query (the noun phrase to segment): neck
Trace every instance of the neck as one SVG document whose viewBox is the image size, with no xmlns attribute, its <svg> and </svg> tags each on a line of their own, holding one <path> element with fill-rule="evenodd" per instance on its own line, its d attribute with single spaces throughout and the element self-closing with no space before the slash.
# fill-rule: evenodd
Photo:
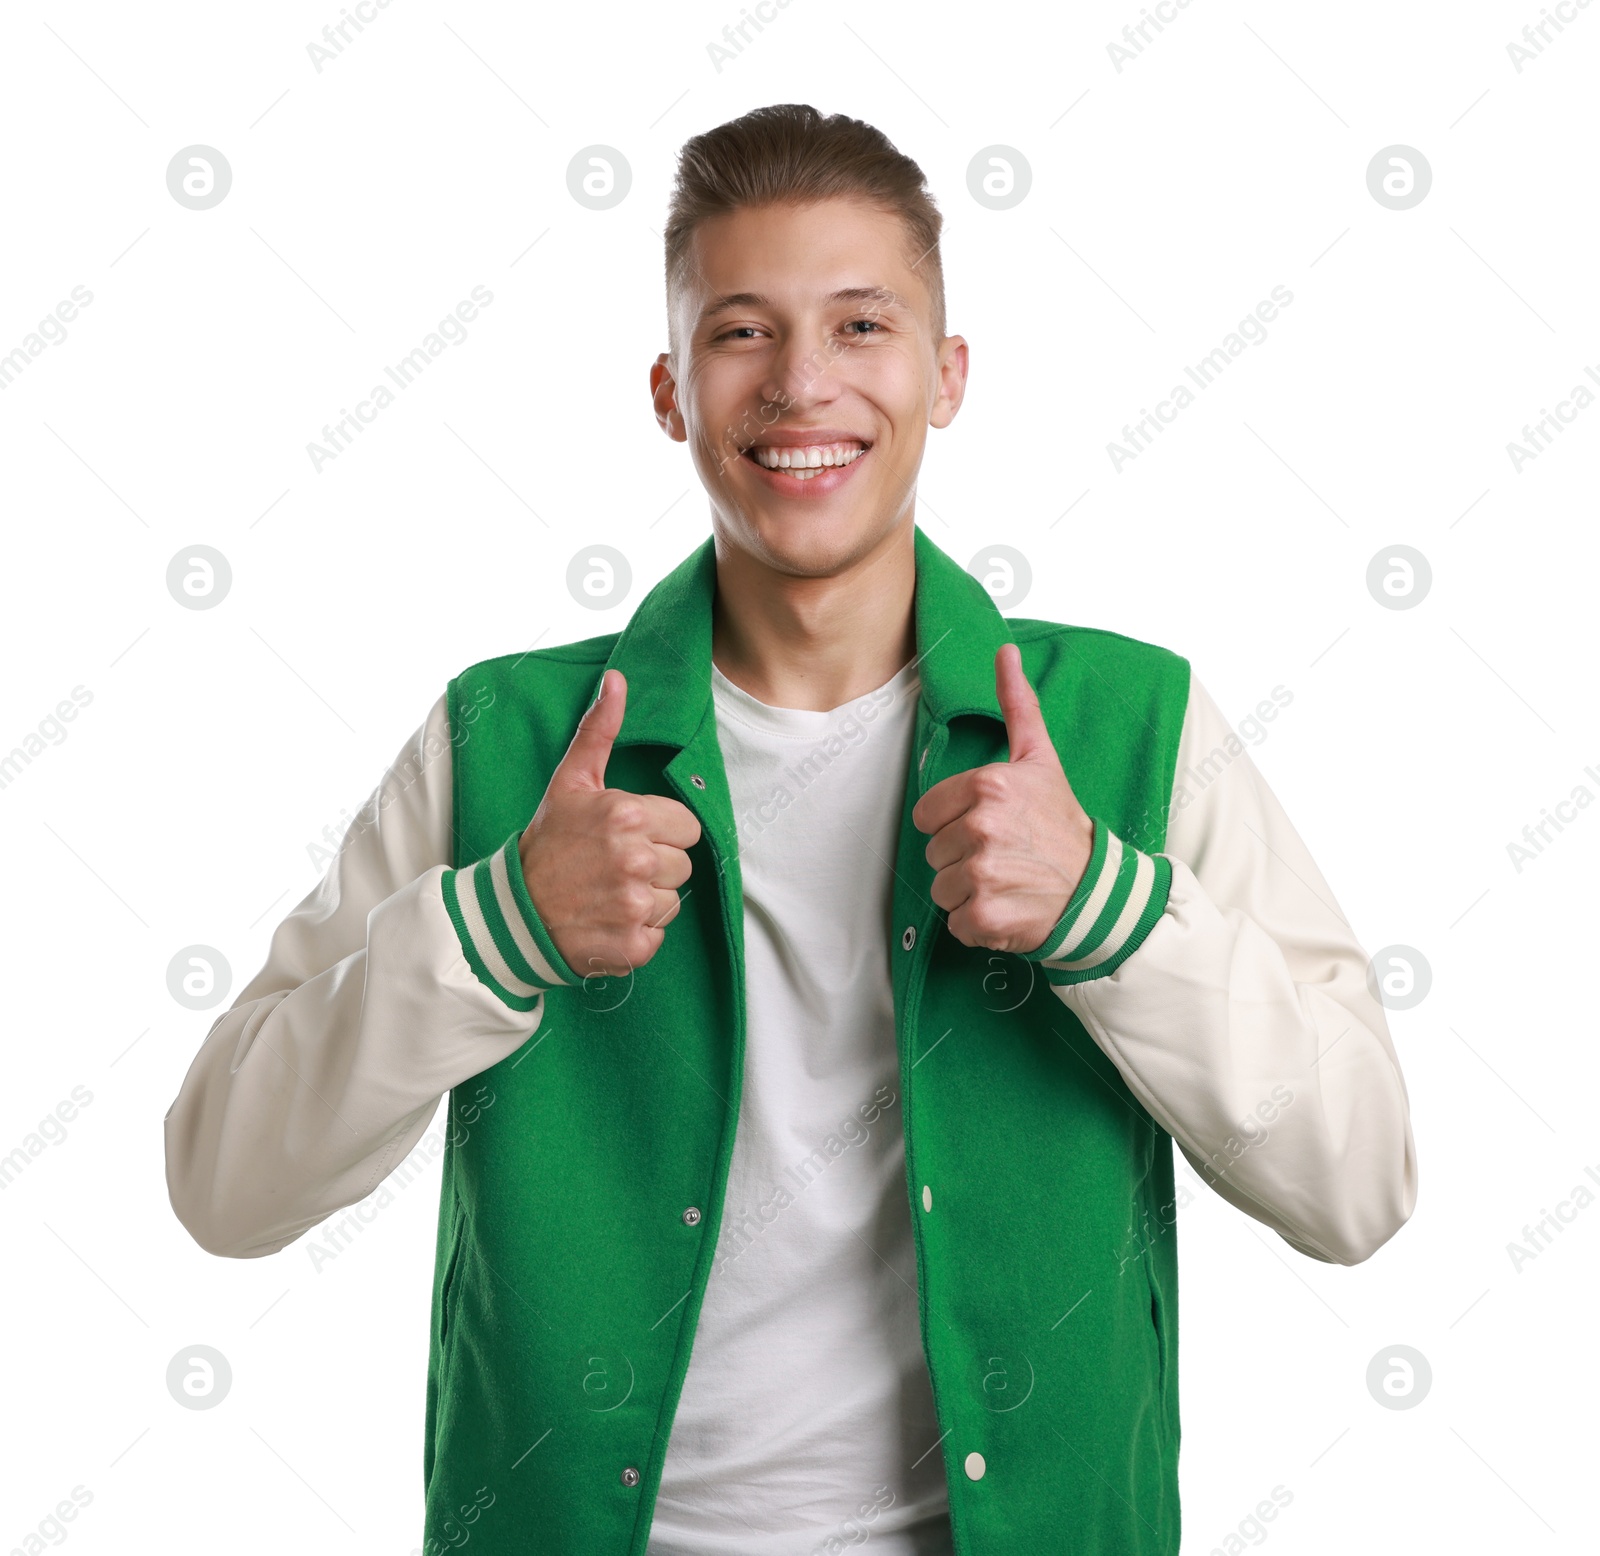
<svg viewBox="0 0 1600 1556">
<path fill-rule="evenodd" d="M 842 569 L 820 577 L 783 572 L 717 536 L 717 587 L 713 610 L 712 659 L 717 668 L 737 686 L 771 706 L 826 712 L 884 685 L 916 655 L 914 609 L 915 570 L 913 522 L 908 518 L 871 550 Z"/>
</svg>

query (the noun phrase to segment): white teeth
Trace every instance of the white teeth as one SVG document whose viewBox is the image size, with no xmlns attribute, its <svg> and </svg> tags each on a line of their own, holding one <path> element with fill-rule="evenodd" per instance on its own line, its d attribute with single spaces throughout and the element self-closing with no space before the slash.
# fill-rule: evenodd
<svg viewBox="0 0 1600 1556">
<path fill-rule="evenodd" d="M 801 479 L 808 479 L 810 472 L 824 468 L 848 466 L 867 451 L 858 443 L 841 444 L 808 446 L 796 448 L 782 447 L 757 447 L 752 450 L 754 457 L 764 468 L 787 470 Z"/>
</svg>

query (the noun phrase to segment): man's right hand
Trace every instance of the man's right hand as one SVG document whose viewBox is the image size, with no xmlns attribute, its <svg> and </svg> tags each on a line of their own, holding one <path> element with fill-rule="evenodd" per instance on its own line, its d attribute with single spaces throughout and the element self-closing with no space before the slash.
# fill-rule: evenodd
<svg viewBox="0 0 1600 1556">
<path fill-rule="evenodd" d="M 605 769 L 624 714 L 627 682 L 619 670 L 606 670 L 599 697 L 582 718 L 565 755 L 552 774 L 541 803 L 518 842 L 525 882 L 545 927 L 568 965 L 581 976 L 622 976 L 649 961 L 664 940 L 664 928 L 680 911 L 677 889 L 692 873 L 687 849 L 699 841 L 702 826 L 691 810 L 676 799 L 605 788 Z"/>
</svg>

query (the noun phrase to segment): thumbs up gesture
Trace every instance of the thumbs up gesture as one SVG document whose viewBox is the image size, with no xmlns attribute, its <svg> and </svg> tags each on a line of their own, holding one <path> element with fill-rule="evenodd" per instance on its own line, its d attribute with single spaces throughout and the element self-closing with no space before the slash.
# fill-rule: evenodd
<svg viewBox="0 0 1600 1556">
<path fill-rule="evenodd" d="M 932 836 L 924 855 L 936 872 L 930 896 L 946 913 L 950 932 L 964 945 L 1013 952 L 1036 950 L 1061 917 L 1093 854 L 1093 824 L 1072 791 L 1042 718 L 1038 700 L 1023 671 L 1019 648 L 1008 642 L 996 656 L 996 688 L 1008 735 L 1009 761 L 980 766 L 943 779 L 920 797 L 912 811 L 913 824 Z"/>
<path fill-rule="evenodd" d="M 677 889 L 692 873 L 687 850 L 699 840 L 702 828 L 691 810 L 676 799 L 606 788 L 605 769 L 624 716 L 627 683 L 621 672 L 611 668 L 603 675 L 600 695 L 583 716 L 566 753 L 551 776 L 541 803 L 519 839 L 519 854 L 530 897 L 559 952 L 580 976 L 621 976 L 648 962 L 664 941 L 664 928 L 680 911 Z"/>
</svg>

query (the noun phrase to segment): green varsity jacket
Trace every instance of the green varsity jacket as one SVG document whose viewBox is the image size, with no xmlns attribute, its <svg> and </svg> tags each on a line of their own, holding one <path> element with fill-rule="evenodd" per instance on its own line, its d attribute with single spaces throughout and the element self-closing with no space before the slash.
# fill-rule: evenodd
<svg viewBox="0 0 1600 1556">
<path fill-rule="evenodd" d="M 427 1556 L 471 1541 L 476 1556 L 644 1556 L 656 1492 L 714 1255 L 738 1113 L 745 1034 L 743 915 L 735 825 L 715 728 L 710 678 L 715 559 L 710 538 L 646 595 L 621 633 L 479 663 L 450 681 L 455 859 L 441 887 L 469 965 L 510 1008 L 530 1012 L 529 1042 L 452 1093 L 437 1235 L 424 1445 Z M 939 1419 L 955 1549 L 962 1556 L 1025 1556 L 1068 1547 L 1084 1556 L 1175 1556 L 1179 1546 L 1176 1240 L 1172 1143 L 1049 984 L 1105 976 L 1135 951 L 1164 908 L 1170 873 L 1162 848 L 1190 676 L 1183 657 L 1114 633 L 1002 616 L 985 588 L 916 529 L 914 617 L 921 690 L 894 865 L 890 959 L 922 1339 Z M 627 712 L 607 770 L 608 786 L 678 798 L 702 824 L 681 906 L 656 956 L 626 978 L 583 978 L 565 962 L 540 920 L 521 873 L 517 842 L 609 665 L 628 677 Z M 941 778 L 1009 755 L 993 681 L 996 649 L 1014 640 L 1073 788 L 1095 824 L 1095 855 L 1054 931 L 1025 956 L 966 947 L 946 930 L 911 808 Z"/>
</svg>

